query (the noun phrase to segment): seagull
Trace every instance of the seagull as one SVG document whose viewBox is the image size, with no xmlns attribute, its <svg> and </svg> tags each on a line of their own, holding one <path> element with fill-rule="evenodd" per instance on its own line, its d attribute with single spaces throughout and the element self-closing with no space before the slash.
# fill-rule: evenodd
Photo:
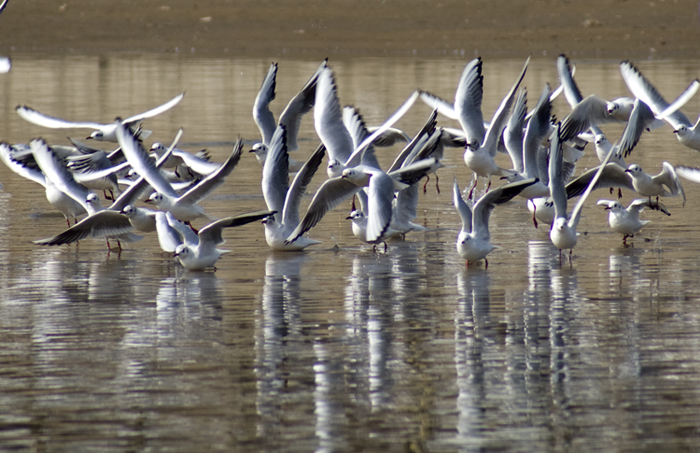
<svg viewBox="0 0 700 453">
<path fill-rule="evenodd" d="M 613 151 L 608 154 L 601 165 L 597 169 L 583 194 L 575 206 L 570 216 L 567 212 L 567 194 L 565 186 L 563 171 L 563 154 L 559 135 L 562 124 L 559 124 L 551 144 L 549 168 L 549 186 L 555 210 L 555 219 L 550 230 L 550 240 L 559 249 L 561 261 L 561 250 L 570 249 L 570 261 L 573 249 L 577 242 L 577 236 L 576 229 L 580 219 L 583 205 L 597 182 Z"/>
<path fill-rule="evenodd" d="M 497 153 L 499 140 L 508 120 L 510 111 L 518 88 L 523 79 L 529 63 L 529 56 L 522 70 L 508 94 L 506 95 L 495 113 L 487 132 L 484 128 L 481 107 L 483 92 L 482 62 L 480 58 L 474 60 L 465 68 L 455 97 L 457 110 L 460 116 L 460 122 L 467 135 L 467 144 L 464 156 L 465 163 L 475 173 L 474 184 L 470 192 L 470 196 L 476 184 L 479 175 L 488 179 L 487 191 L 490 187 L 490 176 L 506 176 L 510 173 L 496 164 L 494 159 Z"/>
<path fill-rule="evenodd" d="M 630 62 L 625 60 L 620 65 L 621 74 L 629 90 L 638 98 L 645 102 L 657 116 L 661 116 L 674 128 L 674 132 L 681 144 L 696 150 L 700 151 L 700 130 L 698 126 L 700 117 L 694 126 L 687 117 L 677 109 L 686 103 L 700 87 L 700 80 L 696 79 L 692 81 L 688 88 L 670 105 L 668 103 L 646 77 Z M 673 112 L 664 116 L 665 111 Z"/>
<path fill-rule="evenodd" d="M 53 117 L 46 115 L 26 106 L 17 106 L 16 111 L 22 118 L 31 123 L 44 127 L 57 129 L 68 128 L 80 128 L 95 129 L 88 138 L 102 141 L 117 142 L 115 123 L 103 124 L 92 122 L 74 122 Z M 138 124 L 144 120 L 160 114 L 170 109 L 179 103 L 183 98 L 185 93 L 183 92 L 169 101 L 155 108 L 140 114 L 132 116 L 122 121 L 124 125 L 134 132 L 138 129 Z M 145 138 L 150 135 L 150 131 L 141 131 L 140 137 Z"/>
<path fill-rule="evenodd" d="M 172 150 L 171 156 L 163 165 L 164 168 L 168 168 L 179 167 L 180 165 L 184 165 L 198 175 L 206 176 L 217 170 L 220 166 L 220 164 L 212 162 L 206 159 L 178 148 L 177 147 Z M 160 142 L 154 142 L 148 152 L 155 153 L 157 157 L 162 155 L 169 149 Z"/>
<path fill-rule="evenodd" d="M 328 67 L 326 58 L 300 91 L 291 99 L 279 118 L 279 122 L 276 122 L 274 116 L 268 107 L 275 98 L 276 78 L 278 67 L 277 63 L 272 63 L 256 97 L 253 108 L 253 117 L 261 133 L 262 141 L 254 144 L 250 152 L 254 152 L 260 164 L 264 164 L 272 139 L 278 124 L 284 125 L 287 131 L 287 143 L 288 151 L 294 151 L 298 150 L 297 137 L 303 116 L 313 108 L 316 101 L 316 88 L 318 76 L 322 69 Z M 289 166 L 291 172 L 297 172 L 303 163 L 292 160 Z"/>
<path fill-rule="evenodd" d="M 84 213 L 92 214 L 101 207 L 97 198 L 93 199 L 93 203 L 87 203 L 89 191 L 82 185 L 75 181 L 74 176 L 52 151 L 43 139 L 35 139 L 30 142 L 30 148 L 35 160 L 45 177 L 47 185 L 47 197 L 51 203 L 64 213 L 67 221 L 69 216 L 75 219 Z"/>
<path fill-rule="evenodd" d="M 454 205 L 462 221 L 462 228 L 457 239 L 456 246 L 458 254 L 465 260 L 467 268 L 470 262 L 475 262 L 484 259 L 486 268 L 488 268 L 488 261 L 485 256 L 498 247 L 490 244 L 489 219 L 490 215 L 496 205 L 508 202 L 526 188 L 536 183 L 537 179 L 531 179 L 510 183 L 486 193 L 474 204 L 473 211 L 463 199 L 456 178 L 454 178 L 453 191 L 453 199 Z"/>
<path fill-rule="evenodd" d="M 376 244 L 383 242 L 389 232 L 393 209 L 394 191 L 403 189 L 412 183 L 421 179 L 425 173 L 434 163 L 432 159 L 424 159 L 388 174 L 379 169 L 365 165 L 361 165 L 344 169 L 342 175 L 326 180 L 318 189 L 299 224 L 285 242 L 291 243 L 317 224 L 327 212 L 339 205 L 344 200 L 360 191 L 364 187 L 368 188 L 367 216 L 368 218 L 366 242 Z"/>
<path fill-rule="evenodd" d="M 371 145 L 390 129 L 392 125 L 405 114 L 419 96 L 419 92 L 414 92 L 387 121 L 357 144 L 343 119 L 343 115 L 337 93 L 337 88 L 332 70 L 324 67 L 319 73 L 316 90 L 316 103 L 314 107 L 314 124 L 317 134 L 328 151 L 328 163 L 327 172 L 330 179 L 341 175 L 344 169 L 362 164 L 379 168 Z M 345 118 L 352 122 L 361 122 L 359 115 L 351 114 L 354 118 Z"/>
<path fill-rule="evenodd" d="M 60 190 L 48 180 L 39 168 L 31 167 L 25 162 L 17 159 L 15 155 L 15 149 L 7 143 L 0 143 L 0 158 L 12 171 L 25 178 L 40 184 L 45 188 L 46 197 L 49 202 L 64 215 L 69 227 L 71 218 L 77 222 L 76 218 L 87 212 L 84 206 L 79 202 Z"/>
<path fill-rule="evenodd" d="M 600 173 L 591 190 L 612 187 L 621 187 L 636 191 L 639 195 L 647 197 L 674 197 L 680 195 L 684 207 L 686 200 L 685 194 L 675 169 L 669 162 L 662 162 L 663 170 L 658 174 L 653 176 L 644 172 L 641 166 L 634 164 L 625 169 L 614 163 L 608 163 L 607 165 L 594 168 L 584 173 L 566 186 L 566 191 L 568 198 L 577 196 L 584 192 L 590 185 L 596 174 Z"/>
<path fill-rule="evenodd" d="M 482 60 L 480 57 L 468 62 L 463 71 L 455 95 L 454 110 L 465 133 L 467 146 L 464 155 L 465 164 L 474 172 L 474 184 L 469 192 L 471 197 L 479 176 L 484 177 L 488 179 L 487 191 L 490 186 L 490 176 L 503 176 L 510 175 L 509 171 L 498 166 L 494 159 L 496 155 L 503 130 L 507 125 L 509 114 L 515 98 L 515 94 L 523 79 L 529 63 L 529 57 L 510 91 L 505 97 L 496 111 L 488 129 L 484 127 L 482 108 L 483 87 Z M 438 110 L 448 104 L 438 98 L 428 94 L 421 93 L 421 97 L 427 101 L 431 97 L 439 102 L 427 102 Z"/>
<path fill-rule="evenodd" d="M 89 194 L 86 200 L 88 204 L 93 205 L 94 212 L 66 230 L 52 237 L 34 241 L 34 243 L 41 245 L 60 245 L 75 242 L 88 237 L 106 237 L 109 250 L 109 238 L 116 238 L 121 253 L 121 242 L 134 242 L 143 238 L 131 232 L 135 229 L 141 232 L 151 232 L 156 230 L 155 219 L 155 211 L 136 207 L 132 204 L 137 200 L 141 193 L 147 190 L 149 186 L 144 177 L 140 177 L 126 189 L 112 205 L 104 209 L 99 204 L 95 205 L 97 199 L 94 194 Z M 181 129 L 173 144 L 156 163 L 156 167 L 162 165 L 168 158 L 182 133 Z"/>
<path fill-rule="evenodd" d="M 149 197 L 150 201 L 155 203 L 160 210 L 172 212 L 175 217 L 184 222 L 188 222 L 198 217 L 205 216 L 204 210 L 198 203 L 223 183 L 225 177 L 229 175 L 239 162 L 243 145 L 240 137 L 235 144 L 232 153 L 224 163 L 220 165 L 218 170 L 210 174 L 188 190 L 182 195 L 178 195 L 170 183 L 166 180 L 134 136 L 130 134 L 121 122 L 116 121 L 116 133 L 118 140 L 127 159 L 135 171 L 146 179 L 156 192 Z"/>
<path fill-rule="evenodd" d="M 299 205 L 308 185 L 319 167 L 325 154 L 325 147 L 321 144 L 318 148 L 299 170 L 291 185 L 289 185 L 289 162 L 286 144 L 287 130 L 284 125 L 279 125 L 270 142 L 268 154 L 263 166 L 262 185 L 262 192 L 269 210 L 281 214 L 275 214 L 263 220 L 266 240 L 269 246 L 274 250 L 300 250 L 321 242 L 302 236 L 298 237 L 294 241 L 287 243 L 286 239 L 299 223 Z"/>
<path fill-rule="evenodd" d="M 617 154 L 627 157 L 638 143 L 644 130 L 650 130 L 662 124 L 661 118 L 666 117 L 682 106 L 675 103 L 657 116 L 645 102 L 638 98 L 633 100 L 630 112 L 626 119 L 627 125 L 619 144 Z M 617 119 L 609 113 L 606 101 L 592 94 L 574 107 L 571 112 L 562 122 L 562 140 L 569 140 L 590 129 L 610 121 L 610 118 Z M 602 133 L 595 133 L 596 137 Z M 685 101 L 690 100 L 686 97 Z"/>
<path fill-rule="evenodd" d="M 435 129 L 434 124 L 435 115 L 432 115 L 429 121 L 434 126 L 424 133 L 423 141 L 417 137 L 417 144 L 408 155 L 397 158 L 389 171 L 389 175 L 414 167 L 420 166 L 425 176 L 436 171 L 443 166 L 441 162 L 443 148 L 441 136 L 443 130 Z M 428 229 L 413 222 L 417 215 L 419 179 L 415 179 L 407 186 L 396 193 L 392 202 L 391 221 L 384 238 L 400 237 L 405 239 L 405 234 L 411 231 L 424 231 Z M 350 215 L 345 219 L 352 220 L 352 230 L 354 235 L 363 241 L 370 243 L 377 243 L 367 240 L 368 221 L 370 213 L 369 192 L 368 188 L 364 188 L 356 193 L 360 206 L 358 210 L 355 204 L 354 199 Z M 400 162 L 400 168 L 393 169 Z"/>
<path fill-rule="evenodd" d="M 605 210 L 609 210 L 608 223 L 612 230 L 623 235 L 623 244 L 626 244 L 627 238 L 633 238 L 635 233 L 651 221 L 647 220 L 639 220 L 639 214 L 646 208 L 660 211 L 669 216 L 671 215 L 665 206 L 658 202 L 653 202 L 648 199 L 636 199 L 631 202 L 629 206 L 625 209 L 623 205 L 617 201 L 611 200 L 600 200 L 596 203 L 600 206 L 605 206 Z"/>
<path fill-rule="evenodd" d="M 224 228 L 241 226 L 273 215 L 275 211 L 260 211 L 217 220 L 204 227 L 197 233 L 174 217 L 169 211 L 165 213 L 168 224 L 179 234 L 179 243 L 174 250 L 175 255 L 186 270 L 199 271 L 213 267 L 222 254 L 231 252 L 228 250 L 220 250 L 216 246 L 225 242 L 221 234 Z M 159 229 L 159 240 L 161 240 L 161 229 Z M 175 239 L 171 235 L 170 240 Z"/>
</svg>

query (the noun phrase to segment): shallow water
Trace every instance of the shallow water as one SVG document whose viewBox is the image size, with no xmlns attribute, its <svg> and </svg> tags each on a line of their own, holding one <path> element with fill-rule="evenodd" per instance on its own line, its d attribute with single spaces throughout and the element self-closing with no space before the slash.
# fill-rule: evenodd
<svg viewBox="0 0 700 453">
<path fill-rule="evenodd" d="M 700 449 L 700 359 L 700 287 L 697 283 L 700 228 L 698 187 L 686 181 L 687 206 L 678 199 L 664 200 L 673 216 L 645 213 L 652 222 L 627 247 L 607 228 L 606 215 L 594 200 L 610 196 L 604 191 L 593 194 L 585 208 L 572 264 L 560 264 L 558 252 L 549 242 L 546 228 L 535 229 L 522 200 L 496 208 L 492 218 L 492 241 L 502 247 L 489 255 L 489 265 L 466 268 L 453 247 L 460 224 L 451 202 L 452 174 L 465 186 L 471 178 L 459 150 L 445 152 L 447 168 L 440 170 L 440 195 L 432 179 L 419 203 L 419 221 L 431 231 L 410 234 L 405 242 L 390 242 L 387 253 L 376 253 L 353 237 L 346 219 L 349 201 L 329 214 L 310 234 L 324 243 L 303 253 L 270 252 L 259 224 L 226 230 L 227 247 L 235 251 L 219 260 L 217 272 L 188 273 L 160 250 L 153 236 L 110 255 L 103 240 L 53 248 L 37 247 L 30 241 L 61 232 L 66 222 L 47 203 L 43 189 L 0 167 L 0 376 L 0 446 L 40 450 L 415 451 L 499 450 L 526 451 L 615 449 L 620 451 Z M 58 117 L 106 122 L 151 108 L 186 90 L 185 100 L 173 110 L 146 123 L 156 141 L 169 142 L 179 127 L 184 127 L 183 148 L 210 150 L 214 160 L 223 161 L 238 134 L 252 143 L 259 136 L 251 116 L 252 104 L 270 61 L 262 59 L 209 59 L 145 55 L 58 58 L 14 55 L 12 72 L 0 76 L 0 140 L 23 143 L 39 135 L 54 143 L 66 143 L 65 135 L 84 137 L 86 131 L 46 130 L 25 122 L 13 112 L 16 105 L 25 104 Z M 330 62 L 336 73 L 342 103 L 358 105 L 370 126 L 383 121 L 417 87 L 451 99 L 465 59 L 356 59 Z M 264 208 L 258 162 L 247 154 L 229 179 L 202 205 L 217 218 Z M 630 160 L 658 172 L 664 159 L 674 164 L 699 165 L 700 155 L 680 146 L 667 126 L 645 135 Z M 615 61 L 575 61 L 582 92 L 612 98 L 627 94 Z M 700 61 L 639 62 L 640 68 L 671 99 L 700 73 Z M 522 66 L 522 61 L 485 61 L 484 115 L 489 118 Z M 312 74 L 320 61 L 282 60 L 280 64 L 275 115 Z M 525 79 L 532 107 L 546 81 L 557 84 L 554 59 L 534 60 Z M 420 103 L 397 125 L 414 134 L 430 112 Z M 299 156 L 308 156 L 317 144 L 310 115 L 302 125 Z M 700 110 L 700 97 L 683 108 L 692 120 Z M 387 165 L 399 149 L 379 150 L 380 161 Z M 579 164 L 579 172 L 593 164 L 591 148 Z M 554 109 L 560 119 L 569 111 L 561 98 Z M 620 125 L 606 127 L 609 137 L 620 136 Z M 312 184 L 314 190 L 322 181 L 320 173 Z"/>
</svg>

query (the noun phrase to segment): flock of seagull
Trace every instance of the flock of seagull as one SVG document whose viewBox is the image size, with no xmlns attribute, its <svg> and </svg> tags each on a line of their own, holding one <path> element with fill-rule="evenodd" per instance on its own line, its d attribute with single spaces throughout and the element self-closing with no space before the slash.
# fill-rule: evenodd
<svg viewBox="0 0 700 453">
<path fill-rule="evenodd" d="M 369 129 L 356 107 L 340 105 L 333 71 L 324 61 L 276 120 L 269 107 L 275 96 L 277 64 L 271 64 L 253 105 L 253 116 L 263 138 L 250 149 L 262 166 L 261 190 L 268 209 L 217 220 L 205 212 L 199 202 L 213 192 L 236 167 L 243 153 L 243 141 L 239 138 L 225 163 L 212 163 L 205 150 L 194 155 L 176 147 L 182 130 L 170 146 L 155 142 L 147 152 L 143 144 L 151 132 L 142 128 L 143 121 L 172 109 L 182 100 L 184 93 L 147 112 L 107 124 L 70 121 L 52 117 L 23 105 L 15 109 L 24 120 L 48 128 L 91 129 L 89 140 L 118 143 L 116 150 L 107 152 L 72 138 L 70 145 L 50 145 L 40 138 L 25 144 L 0 143 L 0 158 L 12 171 L 45 187 L 47 200 L 64 215 L 69 228 L 53 237 L 34 241 L 42 245 L 62 245 L 90 237 L 105 237 L 118 243 L 142 240 L 140 233 L 156 232 L 163 252 L 172 252 L 186 270 L 211 269 L 226 250 L 219 249 L 224 229 L 262 220 L 268 245 L 275 250 L 301 250 L 318 243 L 308 232 L 331 210 L 352 197 L 351 223 L 354 236 L 376 247 L 390 239 L 427 229 L 416 222 L 421 181 L 440 170 L 445 147 L 464 148 L 464 163 L 475 173 L 471 187 L 462 191 L 455 177 L 452 198 L 463 223 L 455 247 L 468 266 L 483 259 L 497 247 L 490 242 L 489 217 L 494 208 L 519 196 L 527 200 L 535 228 L 540 223 L 550 224 L 550 240 L 560 250 L 572 250 L 577 244 L 577 228 L 585 202 L 592 191 L 602 188 L 631 190 L 641 196 L 626 208 L 616 200 L 597 201 L 609 211 L 609 226 L 626 241 L 649 222 L 638 217 L 645 208 L 671 215 L 659 198 L 680 196 L 685 205 L 685 195 L 679 176 L 700 183 L 700 169 L 674 166 L 664 161 L 660 175 L 647 175 L 639 165 L 625 163 L 645 131 L 669 124 L 680 143 L 700 152 L 700 130 L 679 109 L 692 98 L 700 86 L 697 78 L 670 104 L 630 61 L 620 63 L 621 74 L 634 98 L 623 97 L 610 102 L 594 94 L 584 98 L 574 80 L 575 70 L 563 54 L 556 61 L 561 86 L 554 90 L 546 83 L 533 111 L 527 112 L 527 89 L 520 87 L 528 68 L 529 58 L 489 123 L 482 114 L 483 60 L 477 57 L 464 67 L 452 103 L 425 91 L 416 90 L 383 125 Z M 288 153 L 298 149 L 297 137 L 303 117 L 313 110 L 314 127 L 321 143 L 306 161 L 293 160 Z M 420 99 L 433 109 L 423 127 L 413 137 L 392 126 Z M 601 164 L 574 178 L 576 163 L 588 143 L 592 141 Z M 302 216 L 302 198 L 327 154 L 327 179 L 320 185 Z M 375 155 L 375 147 L 406 143 L 390 167 L 383 171 Z M 562 92 L 572 108 L 569 114 L 557 123 L 552 113 L 552 101 Z M 611 144 L 600 127 L 609 122 L 626 122 L 622 136 Z M 437 126 L 438 114 L 459 121 L 461 129 Z M 495 159 L 500 152 L 509 154 L 512 168 L 499 167 Z M 190 222 L 203 217 L 213 221 L 198 231 Z M 476 200 L 475 191 L 479 177 L 485 180 L 485 193 Z M 493 176 L 507 181 L 500 188 L 490 188 Z M 156 205 L 154 210 L 137 205 L 141 201 Z M 112 203 L 104 208 L 96 192 Z M 580 197 L 570 211 L 568 199 Z"/>
</svg>

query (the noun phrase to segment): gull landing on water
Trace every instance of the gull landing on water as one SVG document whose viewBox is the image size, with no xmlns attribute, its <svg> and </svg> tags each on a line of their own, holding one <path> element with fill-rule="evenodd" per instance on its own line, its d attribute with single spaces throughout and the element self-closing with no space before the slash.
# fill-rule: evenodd
<svg viewBox="0 0 700 453">
<path fill-rule="evenodd" d="M 74 122 L 53 117 L 39 112 L 27 106 L 17 106 L 16 111 L 22 118 L 31 123 L 44 127 L 56 129 L 71 129 L 75 128 L 94 129 L 89 138 L 101 141 L 117 142 L 116 128 L 115 123 L 104 124 L 93 122 Z M 133 132 L 138 129 L 138 125 L 144 120 L 160 114 L 170 109 L 179 103 L 183 98 L 185 93 L 183 92 L 166 103 L 145 112 L 129 117 L 121 122 Z M 141 131 L 140 137 L 145 138 L 150 135 L 150 131 Z"/>
<path fill-rule="evenodd" d="M 486 268 L 488 268 L 488 261 L 485 257 L 497 247 L 490 243 L 489 221 L 490 215 L 496 205 L 508 202 L 526 188 L 536 183 L 538 179 L 529 179 L 508 184 L 486 193 L 474 204 L 473 211 L 463 199 L 456 178 L 454 178 L 453 191 L 453 199 L 454 205 L 462 221 L 462 229 L 458 236 L 456 246 L 458 254 L 465 260 L 468 268 L 470 262 L 475 262 L 484 259 Z"/>
</svg>

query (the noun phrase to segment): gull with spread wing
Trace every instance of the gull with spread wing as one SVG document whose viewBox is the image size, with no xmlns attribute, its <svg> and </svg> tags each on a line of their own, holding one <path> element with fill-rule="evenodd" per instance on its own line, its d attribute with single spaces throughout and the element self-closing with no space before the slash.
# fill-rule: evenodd
<svg viewBox="0 0 700 453">
<path fill-rule="evenodd" d="M 74 122 L 53 117 L 46 115 L 26 106 L 19 106 L 15 109 L 19 115 L 28 122 L 44 127 L 58 129 L 66 129 L 81 128 L 94 130 L 88 138 L 103 141 L 117 142 L 115 123 L 103 124 L 92 122 Z M 134 133 L 136 132 L 140 123 L 146 119 L 160 114 L 170 109 L 179 103 L 183 98 L 185 93 L 183 92 L 169 101 L 155 108 L 140 114 L 135 115 L 125 119 L 121 122 Z M 140 131 L 140 137 L 145 138 L 150 135 L 150 131 Z"/>
<path fill-rule="evenodd" d="M 484 258 L 486 269 L 488 265 L 487 255 L 498 247 L 490 243 L 489 218 L 496 205 L 508 202 L 526 188 L 537 182 L 534 178 L 510 183 L 488 192 L 479 198 L 472 208 L 463 200 L 456 178 L 454 178 L 453 193 L 453 202 L 462 222 L 462 228 L 458 236 L 456 244 L 457 252 L 466 262 L 466 266 Z"/>
</svg>

